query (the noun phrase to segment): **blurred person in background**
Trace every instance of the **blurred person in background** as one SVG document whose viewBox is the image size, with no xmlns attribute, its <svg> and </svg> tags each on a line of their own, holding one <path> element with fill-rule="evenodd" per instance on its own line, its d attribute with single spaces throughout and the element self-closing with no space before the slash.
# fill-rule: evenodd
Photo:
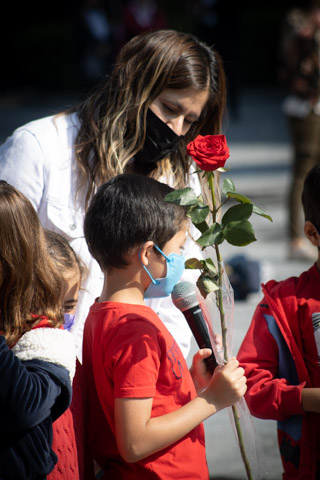
<svg viewBox="0 0 320 480">
<path fill-rule="evenodd" d="M 239 108 L 239 65 L 241 24 L 240 21 L 241 5 L 236 3 L 225 0 L 193 0 L 188 8 L 193 19 L 195 35 L 202 41 L 211 46 L 217 49 L 223 60 L 227 80 L 228 96 L 228 105 L 230 114 L 233 120 L 238 120 L 240 115 Z"/>
<path fill-rule="evenodd" d="M 304 9 L 298 8 L 291 9 L 287 14 L 282 26 L 280 42 L 280 81 L 287 93 L 282 107 L 288 123 L 288 128 L 292 144 L 293 153 L 292 168 L 292 178 L 288 198 L 289 220 L 289 259 L 316 259 L 316 250 L 308 245 L 303 234 L 303 219 L 301 203 L 301 197 L 304 181 L 307 173 L 314 165 L 320 165 L 320 30 L 320 0 L 310 0 Z"/>
<path fill-rule="evenodd" d="M 89 88 L 99 81 L 105 75 L 110 72 L 111 64 L 114 59 L 113 54 L 113 35 L 112 24 L 109 19 L 107 13 L 103 0 L 84 0 L 80 9 L 79 14 L 76 20 L 76 55 L 77 69 L 80 82 Z"/>
<path fill-rule="evenodd" d="M 168 24 L 165 12 L 156 0 L 126 0 L 124 2 L 122 15 L 123 29 L 123 41 L 127 42 L 133 37 L 147 31 L 156 30 L 167 28 L 167 24 Z"/>
</svg>

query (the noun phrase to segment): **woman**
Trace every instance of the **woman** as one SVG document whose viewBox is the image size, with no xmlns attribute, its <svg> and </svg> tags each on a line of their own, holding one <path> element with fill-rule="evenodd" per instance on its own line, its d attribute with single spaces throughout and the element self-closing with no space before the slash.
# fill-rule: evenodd
<svg viewBox="0 0 320 480">
<path fill-rule="evenodd" d="M 170 30 L 160 30 L 135 36 L 120 51 L 111 74 L 90 96 L 77 106 L 60 114 L 35 121 L 17 129 L 6 141 L 0 149 L 0 176 L 15 185 L 32 201 L 44 226 L 65 235 L 74 249 L 88 266 L 89 273 L 77 307 L 76 323 L 74 328 L 80 356 L 83 325 L 90 306 L 94 300 L 94 295 L 102 286 L 102 275 L 98 265 L 89 254 L 83 233 L 83 218 L 89 202 L 98 185 L 123 172 L 133 172 L 151 176 L 175 187 L 182 187 L 189 184 L 200 194 L 200 185 L 196 175 L 189 175 L 194 169 L 186 152 L 186 145 L 199 134 L 220 134 L 226 99 L 225 78 L 222 63 L 218 54 L 191 35 Z M 151 299 L 149 304 L 160 316 L 179 344 L 184 354 L 188 354 L 190 342 L 190 330 L 182 315 L 168 299 Z M 188 247 L 194 248 L 191 239 Z"/>
</svg>

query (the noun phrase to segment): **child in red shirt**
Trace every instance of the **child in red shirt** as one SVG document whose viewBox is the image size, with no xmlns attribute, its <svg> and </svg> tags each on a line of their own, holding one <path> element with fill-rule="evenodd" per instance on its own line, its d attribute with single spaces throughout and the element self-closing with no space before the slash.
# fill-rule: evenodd
<svg viewBox="0 0 320 480">
<path fill-rule="evenodd" d="M 184 271 L 184 259 L 181 253 L 185 242 L 188 226 L 185 208 L 165 201 L 164 197 L 173 190 L 166 185 L 144 176 L 123 174 L 115 177 L 100 187 L 90 204 L 84 223 L 85 236 L 90 252 L 99 263 L 105 275 L 104 287 L 99 297 L 91 308 L 85 324 L 83 347 L 83 370 L 88 400 L 87 424 L 91 453 L 105 474 L 101 478 L 150 479 L 209 479 L 206 460 L 204 433 L 202 421 L 222 409 L 235 403 L 246 392 L 246 380 L 234 357 L 224 367 L 217 367 L 212 377 L 206 369 L 203 360 L 211 354 L 211 349 L 200 350 L 194 357 L 190 373 L 177 343 L 154 311 L 145 305 L 144 299 L 169 295 Z"/>
<path fill-rule="evenodd" d="M 58 461 L 53 471 L 48 475 L 47 480 L 86 480 L 95 479 L 91 459 L 86 456 L 87 451 L 85 442 L 84 421 L 84 414 L 85 398 L 82 383 L 82 377 L 81 364 L 77 358 L 76 363 L 76 370 L 72 386 L 72 401 L 70 406 L 53 424 L 53 437 L 52 448 L 58 457 Z M 64 317 L 64 329 L 70 331 L 75 319 L 75 313 L 81 284 L 87 272 L 85 266 L 80 258 L 75 252 L 66 238 L 56 232 L 46 229 L 44 232 L 49 253 L 61 275 L 62 287 L 60 299 L 63 307 Z M 89 468 L 84 468 L 88 464 Z"/>
<path fill-rule="evenodd" d="M 313 266 L 298 277 L 292 277 L 279 282 L 272 280 L 262 286 L 264 297 L 257 307 L 250 326 L 238 353 L 238 359 L 245 370 L 248 383 L 246 398 L 249 409 L 253 415 L 260 418 L 277 420 L 279 448 L 284 470 L 283 479 L 303 479 L 314 480 L 320 478 L 320 373 L 319 361 L 320 355 L 319 321 L 320 315 L 320 257 L 319 253 L 320 239 L 320 167 L 318 166 L 310 170 L 305 180 L 302 199 L 305 216 L 304 232 L 311 244 L 318 248 L 318 259 Z"/>
</svg>

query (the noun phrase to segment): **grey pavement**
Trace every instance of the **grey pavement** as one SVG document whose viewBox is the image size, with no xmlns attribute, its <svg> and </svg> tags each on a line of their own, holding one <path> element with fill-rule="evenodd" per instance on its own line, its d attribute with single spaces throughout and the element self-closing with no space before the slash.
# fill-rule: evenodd
<svg viewBox="0 0 320 480">
<path fill-rule="evenodd" d="M 225 176 L 232 178 L 238 191 L 249 197 L 259 206 L 272 216 L 273 223 L 257 216 L 253 217 L 252 221 L 256 234 L 257 242 L 242 248 L 222 244 L 222 255 L 225 260 L 236 254 L 242 253 L 262 262 L 262 281 L 274 278 L 280 280 L 292 275 L 297 275 L 311 264 L 310 262 L 287 261 L 287 218 L 286 201 L 291 172 L 290 148 L 285 121 L 282 115 L 280 106 L 282 98 L 280 91 L 269 89 L 245 89 L 239 92 L 239 117 L 235 119 L 231 117 L 225 125 L 225 131 L 230 149 L 231 156 L 226 165 L 232 169 Z M 205 421 L 207 455 L 211 478 L 239 480 L 247 478 L 231 424 L 228 411 L 223 411 Z M 14 128 L 30 120 L 54 113 L 65 107 L 73 104 L 77 99 L 77 95 L 67 93 L 46 95 L 31 91 L 18 94 L 14 92 L 0 97 L 0 144 Z M 277 480 L 281 478 L 282 469 L 277 446 L 275 421 L 252 419 L 258 441 L 265 456 L 265 473 L 261 478 L 268 480 Z M 248 327 L 260 294 L 251 295 L 246 301 L 236 301 L 234 308 L 234 344 L 233 353 L 236 354 Z M 194 341 L 188 362 L 197 348 Z"/>
</svg>

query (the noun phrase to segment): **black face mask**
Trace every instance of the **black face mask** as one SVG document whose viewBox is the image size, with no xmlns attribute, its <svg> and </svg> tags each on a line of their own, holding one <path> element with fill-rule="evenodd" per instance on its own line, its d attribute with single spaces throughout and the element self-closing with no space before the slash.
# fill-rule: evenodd
<svg viewBox="0 0 320 480">
<path fill-rule="evenodd" d="M 178 149 L 179 143 L 182 137 L 175 134 L 173 130 L 169 127 L 149 109 L 148 109 L 146 121 L 146 139 L 143 147 L 135 156 L 135 161 L 141 164 L 154 164 L 158 161 L 174 152 Z"/>
</svg>

